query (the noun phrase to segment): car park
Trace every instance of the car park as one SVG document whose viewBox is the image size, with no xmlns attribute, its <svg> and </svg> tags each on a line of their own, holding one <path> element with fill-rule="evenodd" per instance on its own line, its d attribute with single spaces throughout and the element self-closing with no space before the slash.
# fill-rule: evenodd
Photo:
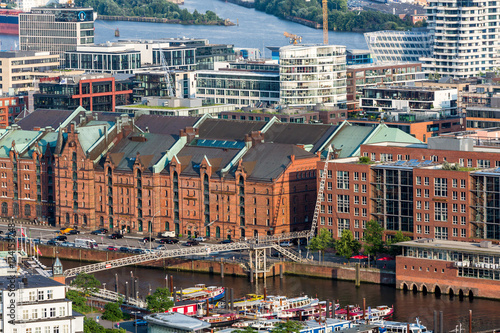
<svg viewBox="0 0 500 333">
<path fill-rule="evenodd" d="M 108 246 L 106 249 L 109 251 L 118 251 L 119 249 L 117 247 L 113 246 Z"/>
<path fill-rule="evenodd" d="M 132 251 L 127 247 L 121 247 L 120 246 L 119 251 L 122 252 L 127 253 Z"/>
<path fill-rule="evenodd" d="M 116 233 L 116 232 L 108 236 L 108 238 L 113 239 L 119 239 L 123 238 L 123 235 L 119 233 Z"/>
</svg>

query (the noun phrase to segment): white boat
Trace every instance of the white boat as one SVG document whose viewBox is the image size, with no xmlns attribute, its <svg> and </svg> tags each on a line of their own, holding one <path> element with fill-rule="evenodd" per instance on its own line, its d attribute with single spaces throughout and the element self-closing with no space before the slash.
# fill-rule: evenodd
<svg viewBox="0 0 500 333">
<path fill-rule="evenodd" d="M 246 302 L 242 302 L 237 309 L 243 317 L 248 319 L 269 318 L 275 318 L 284 311 L 294 309 L 298 309 L 319 304 L 318 299 L 313 299 L 307 296 L 303 296 L 292 298 L 288 298 L 284 296 L 268 296 L 264 299 Z"/>
<path fill-rule="evenodd" d="M 427 330 L 426 326 L 422 325 L 417 318 L 416 323 L 412 323 L 400 322 L 380 320 L 381 321 L 374 321 L 369 324 L 379 327 L 379 333 L 433 333 Z M 410 331 L 408 332 L 408 324 Z"/>
</svg>

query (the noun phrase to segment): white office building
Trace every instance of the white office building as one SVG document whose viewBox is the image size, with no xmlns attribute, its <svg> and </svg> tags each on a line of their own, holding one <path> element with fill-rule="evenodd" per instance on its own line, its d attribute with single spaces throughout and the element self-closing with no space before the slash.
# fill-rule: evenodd
<svg viewBox="0 0 500 333">
<path fill-rule="evenodd" d="M 466 1 L 448 0 L 430 0 L 427 8 L 428 22 L 428 27 L 433 39 L 433 56 L 421 58 L 425 69 L 440 75 L 458 78 L 468 77 L 477 75 L 481 72 L 489 71 L 498 66 L 499 38 L 499 24 L 500 2 L 494 1 L 470 0 Z"/>
<path fill-rule="evenodd" d="M 57 54 L 64 60 L 64 52 L 69 51 L 76 50 L 79 45 L 94 44 L 94 26 L 95 14 L 92 8 L 60 7 L 53 8 L 46 7 L 34 8 L 29 12 L 19 14 L 19 32 L 20 50 L 25 51 L 47 51 L 53 54 Z"/>
<path fill-rule="evenodd" d="M 345 46 L 332 45 L 316 45 L 312 46 L 302 45 L 291 45 L 279 48 L 280 64 L 279 62 L 280 78 L 280 96 L 281 104 L 292 106 L 313 106 L 319 103 L 330 106 L 340 105 L 346 103 L 346 50 Z"/>
<path fill-rule="evenodd" d="M 377 62 L 419 62 L 420 57 L 430 57 L 432 49 L 431 44 L 431 34 L 425 29 L 415 29 L 411 31 L 391 31 L 391 30 L 371 32 L 364 34 L 367 45 L 373 58 L 375 58 Z"/>
<path fill-rule="evenodd" d="M 18 333 L 44 333 L 48 332 L 71 333 L 77 333 L 84 332 L 84 316 L 72 311 L 72 302 L 65 298 L 65 285 L 54 280 L 40 275 L 29 275 L 12 281 L 10 276 L 0 276 L 0 284 L 2 319 L 0 323 L 1 332 Z"/>
</svg>

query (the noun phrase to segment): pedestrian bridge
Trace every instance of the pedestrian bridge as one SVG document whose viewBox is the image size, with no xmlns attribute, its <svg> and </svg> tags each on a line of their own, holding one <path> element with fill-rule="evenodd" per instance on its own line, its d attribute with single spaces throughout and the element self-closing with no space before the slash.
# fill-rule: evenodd
<svg viewBox="0 0 500 333">
<path fill-rule="evenodd" d="M 131 265 L 140 264 L 146 262 L 170 258 L 199 255 L 209 255 L 213 252 L 224 252 L 242 250 L 249 250 L 262 253 L 268 248 L 272 248 L 278 251 L 284 256 L 294 261 L 300 262 L 304 260 L 298 253 L 280 246 L 279 242 L 292 239 L 305 238 L 309 237 L 309 231 L 286 233 L 271 236 L 259 237 L 250 239 L 243 241 L 225 244 L 203 244 L 200 246 L 167 250 L 160 250 L 150 253 L 132 256 L 88 265 L 65 270 L 63 275 L 67 278 L 73 277 L 81 273 L 91 274 L 95 272 Z M 252 261 L 250 258 L 250 263 L 252 266 Z"/>
<path fill-rule="evenodd" d="M 113 301 L 115 302 L 121 299 L 123 303 L 128 305 L 140 308 L 147 308 L 147 303 L 139 299 L 131 298 L 113 291 L 105 289 L 99 289 L 99 287 L 96 291 L 91 293 L 91 295 L 101 299 Z M 80 288 L 73 287 L 68 285 L 68 288 L 74 290 L 82 292 L 84 291 Z"/>
</svg>

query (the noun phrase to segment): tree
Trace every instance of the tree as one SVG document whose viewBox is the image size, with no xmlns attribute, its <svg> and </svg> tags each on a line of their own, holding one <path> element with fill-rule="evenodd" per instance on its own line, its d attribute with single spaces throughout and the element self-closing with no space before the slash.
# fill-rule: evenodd
<svg viewBox="0 0 500 333">
<path fill-rule="evenodd" d="M 364 238 L 365 245 L 364 246 L 365 252 L 370 255 L 376 256 L 379 253 L 384 252 L 384 247 L 383 234 L 384 230 L 378 222 L 374 220 L 371 220 L 367 222 Z"/>
<path fill-rule="evenodd" d="M 361 244 L 356 239 L 355 240 L 351 231 L 346 229 L 342 231 L 341 238 L 335 242 L 335 248 L 338 254 L 345 258 L 349 261 L 350 257 L 355 253 L 358 253 L 361 248 Z"/>
<path fill-rule="evenodd" d="M 87 299 L 83 296 L 78 291 L 72 290 L 68 290 L 66 294 L 66 298 L 70 299 L 72 301 L 72 305 L 73 309 L 74 310 L 80 313 L 86 313 L 90 311 L 90 307 L 86 304 Z"/>
<path fill-rule="evenodd" d="M 115 329 L 105 328 L 92 319 L 88 318 L 84 318 L 84 333 L 126 333 L 126 330 L 122 328 Z"/>
<path fill-rule="evenodd" d="M 406 236 L 400 231 L 398 231 L 392 238 L 387 241 L 387 252 L 390 254 L 395 256 L 401 254 L 401 247 L 399 246 L 393 245 L 400 242 L 409 241 L 411 240 L 410 237 Z"/>
<path fill-rule="evenodd" d="M 154 313 L 161 312 L 165 312 L 169 310 L 174 304 L 173 300 L 171 299 L 170 292 L 168 288 L 157 288 L 152 295 L 148 295 L 146 299 L 147 305 L 147 309 Z"/>
<path fill-rule="evenodd" d="M 91 275 L 84 273 L 79 273 L 71 283 L 71 286 L 79 288 L 82 290 L 82 294 L 87 297 L 88 296 L 97 291 L 100 286 L 101 286 L 101 282 L 98 280 L 92 275 Z"/>
<path fill-rule="evenodd" d="M 313 237 L 309 243 L 308 248 L 311 251 L 320 251 L 322 254 L 328 248 L 329 248 L 333 247 L 334 241 L 333 243 L 333 238 L 330 232 L 326 229 L 320 229 L 318 233 L 315 237 Z"/>
<path fill-rule="evenodd" d="M 106 304 L 104 308 L 104 312 L 102 316 L 103 319 L 108 320 L 114 322 L 120 321 L 123 317 L 123 313 L 120 307 L 121 301 L 120 299 L 118 302 L 111 302 Z"/>
<path fill-rule="evenodd" d="M 253 333 L 257 332 L 257 330 L 249 326 L 247 327 L 242 330 L 235 330 L 231 332 L 235 333 Z"/>
<path fill-rule="evenodd" d="M 271 329 L 270 333 L 291 333 L 300 332 L 300 331 L 304 325 L 300 322 L 296 321 L 291 321 L 289 320 L 284 323 L 279 323 L 275 325 L 273 329 Z"/>
</svg>

